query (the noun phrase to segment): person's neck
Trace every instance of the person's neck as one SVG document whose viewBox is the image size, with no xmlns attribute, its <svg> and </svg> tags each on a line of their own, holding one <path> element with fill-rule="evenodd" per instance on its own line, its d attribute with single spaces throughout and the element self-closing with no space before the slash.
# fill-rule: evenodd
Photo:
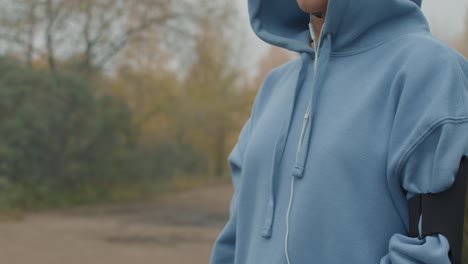
<svg viewBox="0 0 468 264">
<path fill-rule="evenodd" d="M 321 29 L 325 20 L 325 16 L 326 14 L 325 10 L 323 11 L 322 12 L 322 18 L 312 15 L 311 18 L 311 25 L 313 30 L 314 38 L 317 42 L 318 43 L 319 38 Z M 314 42 L 311 42 L 311 46 L 314 47 Z"/>
</svg>

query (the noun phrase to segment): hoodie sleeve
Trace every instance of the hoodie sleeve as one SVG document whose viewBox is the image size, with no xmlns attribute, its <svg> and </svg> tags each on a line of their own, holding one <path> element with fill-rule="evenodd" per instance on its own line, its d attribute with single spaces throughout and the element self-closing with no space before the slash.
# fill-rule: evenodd
<svg viewBox="0 0 468 264">
<path fill-rule="evenodd" d="M 434 129 L 426 137 L 412 152 L 402 168 L 401 174 L 403 178 L 402 184 L 403 188 L 406 192 L 406 199 L 411 198 L 415 193 L 440 192 L 449 188 L 454 181 L 460 160 L 462 155 L 468 155 L 468 119 L 464 118 L 457 122 L 451 119 L 446 119 L 445 123 L 434 125 Z M 396 233 L 390 239 L 388 247 L 388 254 L 382 259 L 381 264 L 408 264 L 412 263 L 441 264 L 447 264 L 451 263 L 448 257 L 450 246 L 445 236 L 439 234 L 426 237 L 422 239 L 409 237 L 405 234 Z"/>
<path fill-rule="evenodd" d="M 388 167 L 389 186 L 397 208 L 403 212 L 407 211 L 407 200 L 417 193 L 441 192 L 447 189 L 453 184 L 462 155 L 468 155 L 468 99 L 467 60 L 437 54 L 431 55 L 434 60 L 406 72 L 399 99 L 389 144 Z M 431 235 L 421 239 L 410 237 L 405 234 L 396 233 L 390 237 L 388 245 L 388 253 L 380 260 L 380 264 L 414 264 L 418 263 L 433 264 L 451 264 L 448 255 L 450 247 L 447 239 L 441 234 Z M 403 218 L 407 218 L 407 214 L 399 213 Z"/>
<path fill-rule="evenodd" d="M 230 201 L 229 216 L 228 220 L 221 231 L 218 235 L 214 243 L 210 259 L 210 264 L 233 264 L 234 262 L 236 239 L 236 226 L 237 204 L 239 193 L 239 185 L 241 174 L 243 161 L 243 157 L 246 146 L 250 136 L 251 118 L 249 118 L 245 123 L 238 137 L 238 140 L 228 157 L 228 163 L 230 168 L 233 187 L 234 191 Z"/>
</svg>

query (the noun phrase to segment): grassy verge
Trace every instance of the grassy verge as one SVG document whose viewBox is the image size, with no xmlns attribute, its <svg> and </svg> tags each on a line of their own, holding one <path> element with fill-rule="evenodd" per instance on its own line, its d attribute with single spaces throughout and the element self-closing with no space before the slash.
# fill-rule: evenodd
<svg viewBox="0 0 468 264">
<path fill-rule="evenodd" d="M 155 201 L 166 195 L 177 193 L 212 184 L 230 184 L 230 178 L 225 176 L 221 177 L 212 177 L 201 175 L 180 175 L 170 178 L 144 182 L 134 182 L 114 184 L 84 184 L 73 189 L 56 189 L 44 187 L 34 187 L 10 186 L 1 190 L 0 195 L 0 221 L 13 220 L 20 220 L 25 212 L 37 211 L 45 209 L 60 208 L 70 208 L 80 206 L 126 203 L 130 202 Z"/>
</svg>

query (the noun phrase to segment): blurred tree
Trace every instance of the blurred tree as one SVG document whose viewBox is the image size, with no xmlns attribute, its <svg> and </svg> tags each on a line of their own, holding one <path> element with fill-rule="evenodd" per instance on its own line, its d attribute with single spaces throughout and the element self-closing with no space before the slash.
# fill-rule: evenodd
<svg viewBox="0 0 468 264">
<path fill-rule="evenodd" d="M 177 26 L 181 20 L 193 20 L 196 15 L 192 1 L 181 0 L 176 4 L 168 0 L 148 0 L 142 1 L 120 0 L 2 0 L 4 8 L 0 11 L 0 38 L 13 46 L 18 51 L 24 52 L 26 63 L 31 64 L 34 57 L 44 58 L 47 62 L 48 68 L 52 71 L 56 71 L 58 57 L 62 63 L 67 60 L 72 60 L 77 69 L 88 75 L 97 69 L 101 69 L 127 46 L 128 42 L 144 32 L 153 31 L 157 32 L 163 28 L 168 27 L 175 31 L 184 31 Z"/>
<path fill-rule="evenodd" d="M 82 41 L 85 47 L 82 53 L 82 57 L 81 67 L 88 72 L 92 71 L 93 67 L 101 67 L 108 62 L 128 44 L 129 40 L 148 30 L 157 30 L 158 27 L 165 26 L 170 20 L 175 19 L 179 16 L 178 10 L 174 10 L 170 0 L 143 1 L 91 0 L 77 0 L 78 11 L 77 16 L 78 20 L 82 22 Z"/>
<path fill-rule="evenodd" d="M 15 1 L 15 5 L 11 5 L 9 1 L 5 0 L 1 2 L 3 8 L 2 9 L 0 19 L 1 26 L 0 27 L 0 38 L 10 44 L 10 50 L 24 50 L 24 55 L 23 59 L 26 61 L 27 65 L 32 66 L 33 58 L 35 54 L 35 41 L 37 37 L 38 15 L 38 9 L 39 1 L 21 0 Z"/>
<path fill-rule="evenodd" d="M 139 170 L 134 172 L 142 175 L 147 179 L 166 178 L 176 174 L 195 174 L 206 173 L 207 167 L 206 155 L 182 137 L 188 128 L 185 117 L 179 114 L 179 109 L 183 103 L 180 99 L 182 95 L 181 84 L 176 73 L 165 68 L 165 63 L 154 64 L 138 57 L 136 61 L 143 60 L 140 65 L 133 67 L 133 63 L 120 66 L 116 77 L 112 79 L 108 86 L 112 95 L 123 98 L 129 106 L 132 112 L 133 141 L 138 142 L 138 152 L 134 163 Z M 128 58 L 134 62 L 133 57 Z"/>
<path fill-rule="evenodd" d="M 137 41 L 129 43 L 131 48 L 125 52 L 126 60 L 119 69 L 118 73 L 110 86 L 112 94 L 123 97 L 131 107 L 134 117 L 134 126 L 137 132 L 137 140 L 141 145 L 157 148 L 171 142 L 194 145 L 197 152 L 208 158 L 211 175 L 221 175 L 227 167 L 225 162 L 229 145 L 235 140 L 239 129 L 249 112 L 253 95 L 251 90 L 242 89 L 247 86 L 244 81 L 245 75 L 236 60 L 239 56 L 231 50 L 232 43 L 229 24 L 235 20 L 235 15 L 230 4 L 211 4 L 218 11 L 207 14 L 194 25 L 195 45 L 191 54 L 193 58 L 188 66 L 188 73 L 181 82 L 180 68 L 171 69 L 171 59 L 167 50 L 160 46 Z M 177 40 L 180 44 L 189 45 L 191 37 L 182 36 Z M 149 37 L 156 41 L 164 36 L 149 36 L 145 33 L 138 37 Z"/>
<path fill-rule="evenodd" d="M 201 33 L 197 39 L 195 51 L 195 60 L 191 67 L 185 86 L 185 97 L 179 109 L 181 120 L 189 126 L 185 137 L 208 155 L 210 164 L 209 168 L 212 175 L 223 175 L 227 166 L 228 139 L 245 119 L 245 111 L 241 107 L 246 105 L 243 101 L 249 100 L 242 89 L 240 89 L 238 80 L 242 78 L 242 70 L 235 65 L 230 63 L 230 57 L 236 55 L 231 53 L 230 40 L 221 33 L 224 28 L 219 26 L 222 22 L 215 24 L 203 20 L 200 24 Z"/>
<path fill-rule="evenodd" d="M 227 155 L 249 113 L 255 93 L 248 83 L 239 60 L 242 49 L 234 50 L 233 27 L 238 22 L 232 3 L 195 0 L 170 1 L 166 0 L 0 0 L 0 39 L 9 45 L 6 53 L 10 59 L 0 58 L 0 194 L 3 180 L 18 186 L 28 186 L 33 190 L 49 190 L 55 188 L 67 192 L 71 189 L 98 185 L 110 190 L 117 184 L 148 183 L 177 174 L 199 175 L 203 174 L 222 175 L 227 169 Z M 108 65 L 114 74 L 104 74 Z M 176 56 L 184 59 L 177 62 Z"/>
<path fill-rule="evenodd" d="M 255 86 L 259 87 L 268 73 L 274 68 L 279 66 L 287 62 L 293 58 L 297 54 L 286 49 L 275 46 L 270 45 L 264 56 L 263 55 L 258 64 L 258 73 L 255 79 Z"/>
<path fill-rule="evenodd" d="M 116 96 L 124 98 L 132 111 L 133 115 L 133 122 L 132 126 L 135 131 L 135 140 L 146 144 L 158 142 L 163 138 L 166 140 L 171 137 L 170 128 L 175 119 L 172 115 L 173 111 L 177 108 L 177 95 L 180 85 L 175 74 L 169 71 L 165 71 L 161 68 L 159 71 L 143 70 L 137 70 L 130 67 L 119 67 L 118 74 L 110 83 L 109 88 L 111 89 L 110 93 Z"/>
</svg>

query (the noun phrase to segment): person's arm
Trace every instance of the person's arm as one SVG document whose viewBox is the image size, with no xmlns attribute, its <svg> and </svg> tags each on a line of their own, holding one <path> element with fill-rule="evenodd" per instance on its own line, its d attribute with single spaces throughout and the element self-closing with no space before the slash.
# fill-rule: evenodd
<svg viewBox="0 0 468 264">
<path fill-rule="evenodd" d="M 210 264 L 233 264 L 235 256 L 236 236 L 236 225 L 237 207 L 239 192 L 239 185 L 241 176 L 244 152 L 250 136 L 250 129 L 251 117 L 245 123 L 238 137 L 238 141 L 232 150 L 228 158 L 234 192 L 231 198 L 229 212 L 229 219 L 215 240 L 210 259 Z"/>
<path fill-rule="evenodd" d="M 412 151 L 408 153 L 408 157 L 401 169 L 402 183 L 402 187 L 407 193 L 406 198 L 409 199 L 415 194 L 426 193 L 438 193 L 446 190 L 453 185 L 462 155 L 468 156 L 468 118 L 464 118 L 452 119 L 448 118 L 438 125 L 434 124 L 433 128 L 428 133 L 417 145 L 413 146 Z M 450 246 L 449 242 L 445 236 L 441 234 L 426 236 L 422 238 L 414 237 L 410 237 L 406 234 L 394 234 L 390 239 L 388 246 L 388 254 L 381 259 L 381 264 L 414 264 L 418 263 L 435 264 L 450 264 L 449 254 Z M 425 220 L 420 218 L 419 232 L 421 235 L 421 220 Z"/>
<path fill-rule="evenodd" d="M 454 182 L 460 163 L 461 156 L 468 154 L 468 65 L 466 61 L 442 49 L 435 48 L 429 52 L 415 52 L 408 62 L 401 67 L 400 75 L 392 87 L 393 91 L 398 95 L 396 101 L 390 102 L 396 106 L 395 115 L 389 145 L 387 175 L 392 196 L 402 218 L 408 225 L 407 202 L 414 194 L 437 193 L 447 190 Z M 390 238 L 388 245 L 388 253 L 380 259 L 380 264 L 414 264 L 418 263 L 433 264 L 451 264 L 449 257 L 450 244 L 445 236 L 441 234 L 435 234 L 422 237 L 410 237 L 406 232 L 393 234 Z"/>
</svg>

